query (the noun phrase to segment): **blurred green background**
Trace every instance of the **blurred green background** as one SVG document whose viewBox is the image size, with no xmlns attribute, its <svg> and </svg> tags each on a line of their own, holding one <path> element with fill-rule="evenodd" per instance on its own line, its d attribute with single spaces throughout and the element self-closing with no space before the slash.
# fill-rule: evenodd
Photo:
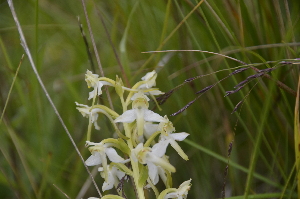
<svg viewBox="0 0 300 199">
<path fill-rule="evenodd" d="M 196 92 L 219 81 L 242 64 L 220 56 L 198 52 L 170 52 L 146 54 L 141 52 L 157 50 L 202 50 L 225 54 L 247 63 L 262 63 L 256 68 L 261 69 L 276 66 L 264 62 L 299 58 L 300 22 L 300 0 L 251 1 L 243 0 L 208 0 L 203 2 L 186 0 L 136 1 L 132 0 L 114 1 L 87 0 L 86 4 L 89 18 L 105 76 L 114 79 L 116 75 L 127 78 L 131 86 L 148 72 L 154 70 L 158 71 L 157 86 L 162 91 L 167 92 L 191 77 L 209 74 L 181 87 L 162 105 L 161 115 L 169 115 L 176 112 L 198 96 Z M 225 179 L 226 197 L 253 195 L 257 198 L 297 198 L 297 172 L 295 168 L 294 129 L 294 112 L 296 97 L 277 87 L 274 80 L 279 80 L 296 92 L 299 73 L 298 65 L 282 65 L 270 73 L 273 79 L 260 78 L 253 80 L 237 93 L 224 98 L 225 91 L 232 90 L 237 83 L 256 73 L 250 69 L 225 79 L 204 94 L 185 111 L 169 119 L 173 122 L 177 132 L 188 132 L 190 136 L 180 144 L 191 159 L 185 163 L 171 147 L 168 151 L 170 161 L 178 170 L 173 175 L 173 187 L 178 187 L 182 182 L 191 178 L 193 185 L 187 198 L 220 198 Z M 43 92 L 33 72 L 26 55 L 21 65 L 12 92 L 8 95 L 11 85 L 24 50 L 20 44 L 19 34 L 7 3 L 2 0 L 0 4 L 0 106 L 2 114 L 7 99 L 8 103 L 0 128 L 0 198 L 66 198 L 63 193 L 72 198 L 98 196 L 92 184 L 81 196 L 79 192 L 89 177 L 81 161 Z M 50 95 L 85 159 L 90 155 L 88 149 L 84 147 L 88 121 L 75 108 L 75 101 L 84 104 L 90 104 L 87 99 L 89 90 L 84 79 L 84 73 L 92 68 L 78 23 L 77 17 L 79 16 L 91 50 L 93 63 L 97 73 L 99 72 L 88 31 L 81 1 L 60 0 L 14 0 L 15 9 L 23 29 L 28 44 L 41 77 Z M 113 132 L 108 120 L 103 116 L 99 116 L 100 131 L 93 131 L 92 138 L 95 142 L 111 136 Z M 111 95 L 115 110 L 120 113 L 121 109 L 118 98 L 111 89 Z M 245 101 L 235 114 L 231 114 L 236 104 L 242 100 Z M 233 143 L 230 159 L 227 158 L 229 143 Z M 105 93 L 101 99 L 102 104 L 109 105 Z M 103 181 L 98 174 L 96 180 L 100 189 Z M 227 164 L 229 166 L 228 177 L 224 174 Z M 126 72 L 122 74 L 118 59 Z M 159 189 L 163 190 L 163 185 L 159 183 Z M 131 189 L 130 183 L 124 188 Z M 133 198 L 129 191 L 128 198 Z M 112 50 L 116 50 L 117 58 Z"/>
</svg>

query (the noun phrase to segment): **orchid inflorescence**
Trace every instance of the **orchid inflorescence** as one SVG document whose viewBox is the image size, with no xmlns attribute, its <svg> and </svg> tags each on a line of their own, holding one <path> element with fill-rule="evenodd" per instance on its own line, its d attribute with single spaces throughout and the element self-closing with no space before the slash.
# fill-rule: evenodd
<svg viewBox="0 0 300 199">
<path fill-rule="evenodd" d="M 124 193 L 118 188 L 121 181 L 127 176 L 131 176 L 134 182 L 137 197 L 140 199 L 145 199 L 144 189 L 152 189 L 158 199 L 162 199 L 175 198 L 182 199 L 186 198 L 191 185 L 191 179 L 184 182 L 180 185 L 178 189 L 172 187 L 172 181 L 171 174 L 176 171 L 175 167 L 170 164 L 168 157 L 165 153 L 169 143 L 184 160 L 188 160 L 188 158 L 177 142 L 185 139 L 190 134 L 184 133 L 174 133 L 175 129 L 172 123 L 167 116 L 163 117 L 149 109 L 149 96 L 155 100 L 155 95 L 164 94 L 157 88 L 153 88 L 156 84 L 157 73 L 154 71 L 148 73 L 138 82 L 131 88 L 125 87 L 120 78 L 116 77 L 116 81 L 105 77 L 100 77 L 87 69 L 85 77 L 88 87 L 93 89 L 89 94 L 88 99 L 93 101 L 91 106 L 80 104 L 76 102 L 77 108 L 81 114 L 89 119 L 89 123 L 86 143 L 92 155 L 84 162 L 88 166 L 99 166 L 98 170 L 101 176 L 104 180 L 102 187 L 102 191 L 110 190 L 115 187 L 119 195 L 109 195 L 109 198 L 123 198 Z M 100 113 L 104 114 L 112 124 L 118 137 L 119 138 L 107 138 L 98 143 L 90 141 L 92 125 L 96 130 L 100 130 L 100 126 L 96 123 Z M 104 105 L 96 104 L 96 98 L 102 94 L 101 88 L 105 85 L 114 87 L 117 94 L 120 98 L 123 110 L 121 115 Z M 160 178 L 167 188 L 159 192 L 155 185 L 159 182 Z M 119 129 L 119 123 L 123 124 L 124 134 Z M 130 92 L 124 100 L 124 91 Z M 123 153 L 123 157 L 119 155 L 116 149 Z M 132 108 L 128 109 L 131 103 Z"/>
</svg>

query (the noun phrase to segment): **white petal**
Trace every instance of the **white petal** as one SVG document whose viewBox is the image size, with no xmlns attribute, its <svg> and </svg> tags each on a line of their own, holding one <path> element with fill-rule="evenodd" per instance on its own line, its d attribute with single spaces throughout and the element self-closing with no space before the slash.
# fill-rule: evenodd
<svg viewBox="0 0 300 199">
<path fill-rule="evenodd" d="M 103 192 L 107 190 L 108 190 L 112 189 L 115 181 L 113 176 L 109 173 L 108 178 L 108 182 L 105 181 L 103 184 L 102 189 Z"/>
<path fill-rule="evenodd" d="M 160 95 L 165 93 L 159 90 L 152 90 L 154 91 L 150 91 L 147 93 L 144 94 L 148 94 L 148 93 L 152 95 Z"/>
<path fill-rule="evenodd" d="M 158 131 L 158 124 L 153 124 L 150 122 L 145 122 L 144 125 L 144 134 L 147 139 L 154 133 L 157 131 Z"/>
<path fill-rule="evenodd" d="M 93 99 L 97 93 L 96 92 L 97 89 L 95 88 L 93 91 L 89 92 L 89 96 L 88 100 Z"/>
<path fill-rule="evenodd" d="M 158 170 L 156 165 L 150 162 L 147 162 L 149 176 L 154 185 L 158 183 L 159 179 L 158 174 Z"/>
<path fill-rule="evenodd" d="M 77 102 L 74 103 L 78 106 L 82 106 L 88 108 L 89 108 L 89 106 L 82 104 L 80 104 Z"/>
<path fill-rule="evenodd" d="M 96 120 L 94 123 L 94 126 L 96 130 L 100 130 L 100 126 L 98 124 Z"/>
<path fill-rule="evenodd" d="M 187 195 L 189 190 L 191 186 L 190 184 L 191 180 L 192 179 L 188 180 L 182 183 L 179 187 L 177 193 L 182 196 L 185 195 L 185 196 Z"/>
<path fill-rule="evenodd" d="M 143 81 L 148 80 L 156 74 L 156 72 L 154 69 L 152 72 L 148 72 L 146 75 L 141 78 Z"/>
<path fill-rule="evenodd" d="M 91 166 L 100 165 L 101 163 L 100 153 L 96 152 L 90 156 L 85 162 L 85 163 L 87 166 Z"/>
<path fill-rule="evenodd" d="M 114 175 L 120 180 L 125 176 L 125 173 L 117 169 L 116 168 L 116 172 L 115 170 L 113 174 Z M 114 166 L 113 168 L 115 168 Z"/>
<path fill-rule="evenodd" d="M 114 122 L 117 122 L 115 123 L 120 122 L 129 123 L 133 122 L 136 118 L 135 110 L 131 110 L 133 109 L 129 110 L 128 110 L 124 112 L 124 113 L 114 120 Z"/>
<path fill-rule="evenodd" d="M 164 122 L 165 120 L 163 117 L 158 114 L 153 112 L 154 111 L 149 110 L 145 110 L 144 116 L 144 120 L 150 122 Z"/>
<path fill-rule="evenodd" d="M 90 114 L 90 118 L 92 123 L 93 123 L 97 120 L 98 116 L 98 112 L 101 112 L 102 110 L 98 108 L 94 108 L 94 110 L 93 108 Z"/>
<path fill-rule="evenodd" d="M 176 192 L 172 192 L 167 194 L 166 194 L 164 198 L 164 199 L 175 198 L 178 196 Z"/>
<path fill-rule="evenodd" d="M 170 136 L 175 140 L 179 141 L 183 141 L 189 134 L 184 132 L 180 133 L 173 133 L 168 135 Z"/>
<path fill-rule="evenodd" d="M 152 149 L 152 154 L 154 154 L 159 157 L 163 157 L 161 156 L 165 155 L 167 146 L 168 146 L 169 142 L 168 140 L 164 140 L 160 141 L 153 146 Z"/>
<path fill-rule="evenodd" d="M 102 93 L 101 87 L 102 88 L 103 87 L 103 83 L 100 81 L 97 82 L 97 87 L 95 87 L 95 90 L 97 88 L 97 94 L 99 97 Z"/>
<path fill-rule="evenodd" d="M 108 157 L 110 161 L 117 163 L 119 163 L 125 160 L 120 156 L 118 155 L 115 149 L 111 148 L 106 148 L 105 152 Z"/>
<path fill-rule="evenodd" d="M 158 173 L 160 177 L 166 186 L 167 177 L 164 169 L 158 166 L 157 169 L 158 167 Z"/>
<path fill-rule="evenodd" d="M 140 98 L 147 99 L 145 100 L 150 101 L 150 100 L 142 91 L 140 91 L 136 93 L 131 97 L 132 102 L 133 101 L 137 99 Z"/>
</svg>

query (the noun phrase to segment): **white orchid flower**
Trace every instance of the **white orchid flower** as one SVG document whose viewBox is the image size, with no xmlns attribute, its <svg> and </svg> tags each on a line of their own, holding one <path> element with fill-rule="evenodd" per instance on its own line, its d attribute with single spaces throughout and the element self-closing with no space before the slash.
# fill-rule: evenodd
<svg viewBox="0 0 300 199">
<path fill-rule="evenodd" d="M 156 82 L 157 74 L 155 70 L 151 71 L 153 72 L 149 72 L 143 77 L 141 79 L 146 82 L 146 83 L 139 86 L 138 88 L 141 89 L 146 89 L 151 88 L 156 85 Z"/>
<path fill-rule="evenodd" d="M 108 85 L 112 86 L 112 84 L 108 82 L 104 81 L 99 81 L 98 79 L 99 75 L 95 74 L 94 74 L 90 71 L 88 69 L 85 75 L 85 80 L 87 83 L 89 88 L 92 87 L 94 88 L 94 90 L 90 92 L 89 91 L 89 96 L 88 100 L 92 99 L 96 96 L 98 95 L 99 97 L 102 93 L 102 91 L 101 89 L 104 85 Z"/>
<path fill-rule="evenodd" d="M 135 149 L 133 149 L 131 154 L 134 161 L 138 161 L 142 164 L 147 164 L 149 177 L 154 185 L 158 183 L 159 178 L 157 177 L 162 174 L 162 178 L 165 180 L 164 176 L 165 174 L 163 170 L 161 169 L 165 169 L 171 172 L 175 172 L 175 169 L 169 162 L 162 158 L 163 155 L 165 155 L 167 145 L 166 141 L 160 141 L 159 143 L 155 144 L 152 148 L 143 146 L 143 143 L 138 144 Z"/>
<path fill-rule="evenodd" d="M 158 128 L 161 132 L 161 137 L 159 138 L 163 141 L 168 141 L 166 142 L 171 144 L 171 145 L 184 160 L 188 160 L 188 157 L 183 151 L 176 141 L 183 141 L 189 134 L 184 132 L 178 133 L 172 133 L 176 130 L 175 129 L 173 126 L 172 122 L 170 122 L 166 115 L 165 117 L 165 121 L 160 123 L 158 127 Z"/>
<path fill-rule="evenodd" d="M 114 148 L 112 148 L 112 144 L 110 143 L 105 143 L 99 142 L 101 143 L 96 143 L 88 141 L 86 141 L 86 145 L 91 146 L 91 145 L 93 146 L 88 149 L 90 150 L 92 154 L 85 162 L 87 166 L 93 166 L 102 164 L 104 167 L 104 165 L 107 166 L 107 161 L 106 156 L 108 157 L 111 162 L 119 163 L 123 163 L 127 161 L 128 160 L 124 160 L 121 156 L 119 156 Z"/>
<path fill-rule="evenodd" d="M 191 186 L 190 181 L 191 183 L 191 179 L 189 180 L 188 180 L 182 183 L 176 191 L 171 192 L 165 195 L 164 198 L 165 199 L 173 198 L 182 199 L 186 199 Z"/>
<path fill-rule="evenodd" d="M 114 148 L 112 148 L 112 144 L 110 143 L 105 143 L 99 142 L 101 143 L 96 143 L 88 141 L 86 141 L 86 145 L 89 146 L 94 145 L 91 147 L 89 147 L 89 151 L 90 150 L 92 154 L 85 162 L 86 165 L 89 166 L 94 166 L 102 164 L 102 165 L 104 169 L 105 177 L 106 182 L 108 177 L 107 164 L 107 160 L 106 155 L 111 162 L 120 163 L 124 163 L 128 162 L 128 160 L 124 160 L 121 156 L 119 156 Z"/>
<path fill-rule="evenodd" d="M 102 110 L 98 108 L 95 108 L 91 110 L 91 107 L 88 106 L 83 104 L 78 104 L 80 103 L 75 102 L 78 107 L 76 107 L 83 116 L 84 117 L 89 118 L 92 123 L 94 124 L 95 128 L 95 129 L 100 130 L 100 128 L 97 123 L 98 113 L 99 112 L 103 111 Z"/>
<path fill-rule="evenodd" d="M 144 77 L 140 78 L 147 83 L 145 83 L 143 84 L 138 87 L 138 89 L 147 89 L 151 88 L 156 85 L 156 82 L 157 74 L 155 70 L 151 71 L 153 72 L 148 72 Z M 155 90 L 147 92 L 145 94 L 155 95 L 159 95 L 164 94 L 164 93 L 158 90 Z"/>
<path fill-rule="evenodd" d="M 163 117 L 156 113 L 150 110 L 148 110 L 149 105 L 148 100 L 149 102 L 149 98 L 142 92 L 138 92 L 132 96 L 131 100 L 133 100 L 132 105 L 132 109 L 126 111 L 121 115 L 117 118 L 115 120 L 116 124 L 118 122 L 130 123 L 136 120 L 137 123 L 138 133 L 139 136 L 143 135 L 143 130 L 145 121 L 148 122 L 162 122 L 166 120 Z"/>
<path fill-rule="evenodd" d="M 107 181 L 104 182 L 102 188 L 103 193 L 104 191 L 112 189 L 114 185 L 117 188 L 119 181 L 120 180 L 125 176 L 125 173 L 121 171 L 114 166 L 107 166 L 107 168 L 108 176 Z M 103 178 L 104 178 L 104 171 L 103 167 L 99 167 L 98 170 Z"/>
</svg>

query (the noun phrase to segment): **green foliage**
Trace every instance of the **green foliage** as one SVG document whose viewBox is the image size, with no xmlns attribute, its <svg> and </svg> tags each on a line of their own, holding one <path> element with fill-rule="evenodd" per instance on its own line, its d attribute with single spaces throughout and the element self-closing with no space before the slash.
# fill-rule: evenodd
<svg viewBox="0 0 300 199">
<path fill-rule="evenodd" d="M 187 198 L 220 198 L 225 180 L 226 197 L 231 198 L 297 198 L 297 183 L 299 172 L 296 165 L 294 135 L 295 117 L 294 113 L 296 97 L 285 90 L 278 87 L 276 80 L 296 91 L 299 74 L 298 64 L 279 64 L 283 60 L 294 60 L 299 57 L 300 23 L 299 19 L 300 1 L 296 0 L 252 1 L 222 1 L 218 0 L 196 1 L 169 0 L 165 1 L 127 1 L 85 1 L 96 44 L 104 71 L 106 77 L 113 79 L 118 75 L 122 79 L 125 86 L 132 85 L 146 73 L 155 69 L 158 73 L 157 84 L 161 91 L 167 92 L 191 77 L 204 76 L 187 83 L 172 94 L 161 107 L 160 115 L 168 115 L 173 122 L 177 132 L 185 131 L 191 135 L 180 145 L 189 156 L 189 161 L 183 161 L 173 149 L 169 149 L 170 161 L 178 171 L 172 176 L 174 188 L 182 182 L 192 178 L 192 186 Z M 97 194 L 92 184 L 87 190 L 84 184 L 89 183 L 89 176 L 75 150 L 40 87 L 25 55 L 10 95 L 9 92 L 21 58 L 24 53 L 17 30 L 7 3 L 3 0 L 0 6 L 0 108 L 2 113 L 7 100 L 7 106 L 0 127 L 0 192 L 1 198 L 65 198 L 64 193 L 71 198 L 86 198 Z M 14 5 L 30 49 L 42 79 L 50 95 L 85 159 L 90 155 L 85 147 L 87 122 L 76 109 L 74 101 L 86 104 L 89 90 L 82 81 L 87 69 L 93 70 L 91 60 L 97 73 L 99 70 L 93 52 L 81 1 L 35 0 L 15 0 Z M 242 64 L 221 56 L 200 52 L 182 52 L 140 53 L 154 50 L 199 50 L 215 52 L 233 57 L 259 69 L 264 69 L 276 66 L 276 70 L 267 73 L 273 78 L 259 77 L 249 82 L 239 91 L 224 98 L 225 91 L 233 90 L 235 85 L 257 72 L 250 69 L 221 80 Z M 102 130 L 91 133 L 95 142 L 110 137 L 115 130 L 106 117 L 99 116 L 99 125 Z M 220 82 L 203 94 L 185 111 L 173 117 L 169 116 L 182 108 L 198 96 L 196 92 L 219 81 Z M 92 53 L 92 60 L 89 59 L 86 47 L 76 17 L 79 16 Z M 122 107 L 113 102 L 119 98 L 113 90 L 109 90 L 116 113 L 122 112 Z M 106 93 L 100 99 L 102 104 L 109 105 Z M 244 100 L 235 113 L 230 114 L 241 100 Z M 94 179 L 101 184 L 101 179 L 98 173 Z M 128 198 L 134 197 L 131 189 L 127 194 Z M 228 159 L 228 150 L 232 142 L 232 150 Z M 223 174 L 228 164 L 228 175 Z M 165 188 L 162 183 L 159 192 Z M 264 63 L 268 61 L 278 61 L 274 63 Z M 155 107 L 154 103 L 149 106 Z"/>
</svg>

